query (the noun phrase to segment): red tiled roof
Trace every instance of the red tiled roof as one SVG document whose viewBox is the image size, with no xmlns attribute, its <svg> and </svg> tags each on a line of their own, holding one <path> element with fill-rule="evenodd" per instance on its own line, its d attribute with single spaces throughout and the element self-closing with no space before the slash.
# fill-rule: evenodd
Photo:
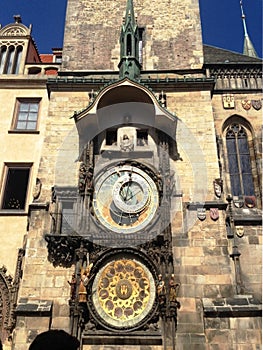
<svg viewBox="0 0 263 350">
<path fill-rule="evenodd" d="M 53 54 L 40 54 L 41 62 L 44 63 L 49 63 L 53 62 Z"/>
</svg>

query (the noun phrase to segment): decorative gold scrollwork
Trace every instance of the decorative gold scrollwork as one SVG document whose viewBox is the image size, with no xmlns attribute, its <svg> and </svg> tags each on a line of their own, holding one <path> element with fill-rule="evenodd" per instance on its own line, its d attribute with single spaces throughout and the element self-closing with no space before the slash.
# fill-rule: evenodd
<svg viewBox="0 0 263 350">
<path fill-rule="evenodd" d="M 100 315 L 106 322 L 115 326 L 123 326 L 123 324 L 133 325 L 142 320 L 152 308 L 155 296 L 155 286 L 153 278 L 149 270 L 143 264 L 138 261 L 129 259 L 119 259 L 111 262 L 101 269 L 94 282 L 93 289 L 93 300 L 95 307 Z"/>
</svg>

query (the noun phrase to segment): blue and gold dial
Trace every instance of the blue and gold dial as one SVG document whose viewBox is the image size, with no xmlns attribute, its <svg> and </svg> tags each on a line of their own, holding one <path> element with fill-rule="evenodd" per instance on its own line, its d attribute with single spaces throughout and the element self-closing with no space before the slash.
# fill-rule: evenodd
<svg viewBox="0 0 263 350">
<path fill-rule="evenodd" d="M 159 204 L 159 196 L 156 184 L 149 175 L 139 168 L 127 164 L 115 167 L 109 169 L 100 176 L 95 183 L 93 205 L 95 215 L 102 225 L 114 232 L 126 234 L 136 232 L 144 228 L 149 224 L 156 214 Z"/>
</svg>

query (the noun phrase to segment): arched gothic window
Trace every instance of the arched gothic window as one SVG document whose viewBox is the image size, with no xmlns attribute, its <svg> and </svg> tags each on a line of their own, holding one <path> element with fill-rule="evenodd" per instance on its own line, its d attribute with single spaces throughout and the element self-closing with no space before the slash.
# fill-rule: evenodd
<svg viewBox="0 0 263 350">
<path fill-rule="evenodd" d="M 6 64 L 5 71 L 4 73 L 8 74 L 12 74 L 12 65 L 14 58 L 15 54 L 15 50 L 14 46 L 10 46 L 8 49 L 7 57 L 6 60 Z"/>
<path fill-rule="evenodd" d="M 254 188 L 252 172 L 251 160 L 248 141 L 248 137 L 247 132 L 243 125 L 237 123 L 233 123 L 229 125 L 226 131 L 226 141 L 228 162 L 228 166 L 229 170 L 232 195 L 237 196 L 254 196 L 255 193 Z"/>
<path fill-rule="evenodd" d="M 13 65 L 13 72 L 14 74 L 18 74 L 19 73 L 19 69 L 22 53 L 22 46 L 18 46 L 16 49 Z"/>
<path fill-rule="evenodd" d="M 6 56 L 7 51 L 7 47 L 6 46 L 2 46 L 0 52 L 0 74 L 2 74 L 4 69 Z"/>
<path fill-rule="evenodd" d="M 4 45 L 4 46 L 1 47 L 0 54 L 0 74 L 18 74 L 19 72 L 19 68 L 23 50 L 22 46 L 18 46 L 16 47 L 12 45 L 8 47 Z"/>
<path fill-rule="evenodd" d="M 131 56 L 132 54 L 132 39 L 131 34 L 129 34 L 127 35 L 126 44 L 126 56 Z"/>
</svg>

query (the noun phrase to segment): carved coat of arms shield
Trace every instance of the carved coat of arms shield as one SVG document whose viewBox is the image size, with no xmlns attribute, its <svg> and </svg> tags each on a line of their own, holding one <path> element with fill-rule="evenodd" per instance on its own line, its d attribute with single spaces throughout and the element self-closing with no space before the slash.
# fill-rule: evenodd
<svg viewBox="0 0 263 350">
<path fill-rule="evenodd" d="M 219 217 L 219 212 L 218 208 L 210 208 L 210 216 L 212 220 L 216 221 Z"/>
<path fill-rule="evenodd" d="M 254 109 L 256 110 L 260 110 L 262 107 L 262 101 L 260 100 L 252 100 L 251 102 Z"/>
<path fill-rule="evenodd" d="M 224 109 L 228 109 L 235 108 L 235 104 L 234 95 L 232 94 L 224 94 L 222 97 L 223 107 Z"/>
<path fill-rule="evenodd" d="M 198 219 L 202 221 L 206 219 L 206 209 L 204 208 L 197 208 L 197 215 Z"/>
<path fill-rule="evenodd" d="M 251 108 L 252 104 L 250 100 L 244 99 L 246 100 L 242 100 L 241 105 L 242 103 L 242 107 L 246 110 L 249 110 Z"/>
<path fill-rule="evenodd" d="M 245 203 L 246 207 L 250 208 L 254 208 L 256 205 L 256 200 L 255 196 L 246 196 L 245 199 Z"/>
<path fill-rule="evenodd" d="M 244 205 L 244 199 L 242 198 L 237 197 L 239 196 L 234 196 L 233 199 L 234 206 L 237 208 L 242 208 Z"/>
</svg>

